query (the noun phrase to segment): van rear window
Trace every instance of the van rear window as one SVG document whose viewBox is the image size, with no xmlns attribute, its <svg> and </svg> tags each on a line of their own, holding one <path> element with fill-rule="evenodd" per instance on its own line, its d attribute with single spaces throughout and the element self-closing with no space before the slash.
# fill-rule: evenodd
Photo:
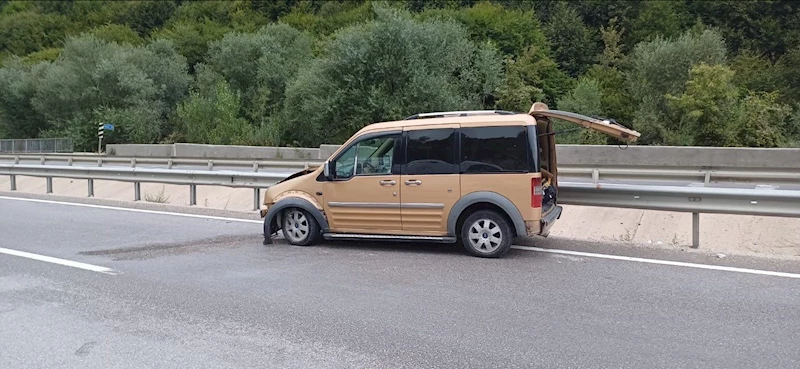
<svg viewBox="0 0 800 369">
<path fill-rule="evenodd" d="M 525 126 L 496 126 L 495 127 L 461 128 L 461 151 L 460 169 L 461 173 L 485 173 L 508 172 L 528 172 L 528 138 Z"/>
</svg>

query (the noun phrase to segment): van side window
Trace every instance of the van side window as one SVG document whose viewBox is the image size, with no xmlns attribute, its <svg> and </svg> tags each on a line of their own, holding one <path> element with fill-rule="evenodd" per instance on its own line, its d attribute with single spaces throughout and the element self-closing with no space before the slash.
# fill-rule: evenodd
<svg viewBox="0 0 800 369">
<path fill-rule="evenodd" d="M 461 173 L 527 172 L 529 167 L 528 162 L 528 140 L 525 126 L 493 126 L 495 127 L 461 128 L 461 151 L 460 169 Z"/>
<path fill-rule="evenodd" d="M 455 155 L 456 140 L 455 129 L 444 129 L 416 130 L 407 132 L 406 162 L 406 168 L 405 173 L 409 175 L 436 174 L 456 174 L 455 159 Z"/>
<path fill-rule="evenodd" d="M 395 143 L 400 140 L 400 134 L 389 134 L 380 136 L 363 139 L 352 145 L 339 156 L 334 162 L 334 178 L 341 180 L 352 178 L 354 174 L 358 176 L 367 175 L 384 175 L 392 173 L 393 158 L 395 151 Z"/>
</svg>

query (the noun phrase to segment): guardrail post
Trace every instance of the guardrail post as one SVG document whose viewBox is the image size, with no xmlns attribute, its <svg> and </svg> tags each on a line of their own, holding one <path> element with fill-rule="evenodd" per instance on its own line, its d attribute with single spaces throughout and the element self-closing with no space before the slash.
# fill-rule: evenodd
<svg viewBox="0 0 800 369">
<path fill-rule="evenodd" d="M 254 205 L 253 210 L 259 210 L 260 206 L 260 191 L 258 188 L 254 188 Z"/>
<path fill-rule="evenodd" d="M 46 177 L 46 193 L 49 194 L 53 192 L 52 184 L 53 178 L 51 177 Z"/>
<path fill-rule="evenodd" d="M 16 181 L 16 175 L 10 175 L 10 189 L 11 191 L 15 191 L 17 190 Z"/>
<path fill-rule="evenodd" d="M 167 163 L 167 169 L 172 169 L 173 164 L 173 160 L 171 159 L 169 159 Z"/>
<path fill-rule="evenodd" d="M 192 206 L 197 204 L 197 189 L 196 185 L 192 184 L 190 185 L 189 186 L 190 190 L 189 201 L 189 205 Z"/>
<path fill-rule="evenodd" d="M 699 219 L 699 213 L 692 213 L 692 248 L 699 248 L 700 238 L 700 233 L 699 226 L 700 228 Z"/>
<path fill-rule="evenodd" d="M 592 172 L 592 177 L 593 183 L 597 184 L 599 181 L 599 170 L 597 169 L 593 169 Z"/>
<path fill-rule="evenodd" d="M 131 158 L 131 167 L 134 168 L 136 167 L 136 158 Z"/>
<path fill-rule="evenodd" d="M 98 158 L 97 161 L 97 165 L 98 167 L 102 167 L 103 163 L 103 162 L 102 158 Z"/>
<path fill-rule="evenodd" d="M 207 169 L 208 170 L 210 171 L 213 170 L 213 160 L 209 160 L 207 166 L 208 166 Z"/>
<path fill-rule="evenodd" d="M 20 159 L 19 155 L 15 155 L 14 160 L 14 164 L 19 164 Z"/>
<path fill-rule="evenodd" d="M 140 201 L 141 199 L 141 183 L 139 182 L 134 182 L 134 201 Z"/>
<path fill-rule="evenodd" d="M 704 178 L 704 184 L 707 185 L 710 183 L 711 174 L 710 171 L 706 171 Z"/>
<path fill-rule="evenodd" d="M 259 166 L 258 162 L 253 162 L 253 172 L 258 172 L 259 168 Z"/>
<path fill-rule="evenodd" d="M 87 197 L 94 197 L 94 184 L 93 179 L 88 179 L 88 190 Z"/>
<path fill-rule="evenodd" d="M 68 166 L 72 166 L 73 164 L 73 157 L 69 157 L 68 160 Z"/>
<path fill-rule="evenodd" d="M 40 157 L 40 164 L 43 165 L 46 163 L 46 160 L 44 155 L 43 155 L 41 156 Z"/>
</svg>

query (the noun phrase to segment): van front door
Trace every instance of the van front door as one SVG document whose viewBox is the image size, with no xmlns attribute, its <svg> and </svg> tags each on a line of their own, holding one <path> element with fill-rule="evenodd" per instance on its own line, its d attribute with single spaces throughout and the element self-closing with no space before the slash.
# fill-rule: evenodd
<svg viewBox="0 0 800 369">
<path fill-rule="evenodd" d="M 460 197 L 460 177 L 457 164 L 457 124 L 451 125 L 423 126 L 408 127 L 405 130 L 406 142 L 405 163 L 401 177 L 402 193 L 402 202 L 401 207 L 403 231 L 407 234 L 442 236 L 447 235 L 447 219 L 451 208 Z"/>
<path fill-rule="evenodd" d="M 400 147 L 401 135 L 399 131 L 394 133 L 371 134 L 355 141 L 352 145 L 331 161 L 332 179 L 324 184 L 324 209 L 332 232 L 339 233 L 395 234 L 402 232 L 400 201 L 400 167 L 394 165 L 395 154 Z"/>
</svg>

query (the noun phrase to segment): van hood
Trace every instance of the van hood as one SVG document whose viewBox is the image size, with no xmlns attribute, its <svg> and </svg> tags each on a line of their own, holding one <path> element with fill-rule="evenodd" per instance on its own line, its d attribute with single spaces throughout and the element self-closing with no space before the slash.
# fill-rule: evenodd
<svg viewBox="0 0 800 369">
<path fill-rule="evenodd" d="M 285 178 L 275 183 L 279 184 L 295 178 L 300 177 L 313 172 L 317 170 L 319 168 L 317 167 L 309 167 L 309 168 L 302 170 L 292 174 Z"/>
</svg>

